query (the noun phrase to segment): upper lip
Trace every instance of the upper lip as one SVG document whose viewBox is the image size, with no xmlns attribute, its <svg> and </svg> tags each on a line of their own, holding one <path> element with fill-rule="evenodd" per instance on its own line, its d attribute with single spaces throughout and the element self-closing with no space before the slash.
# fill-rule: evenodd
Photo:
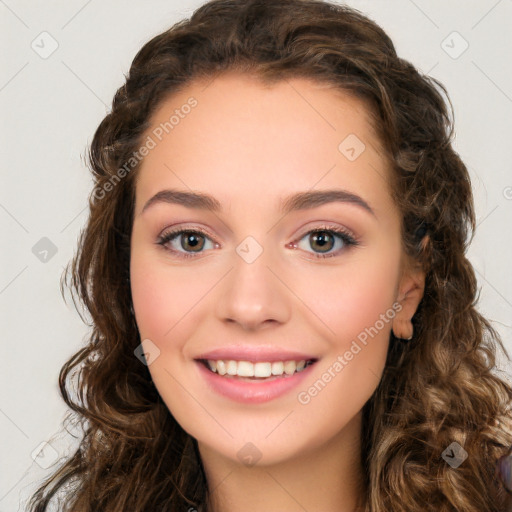
<svg viewBox="0 0 512 512">
<path fill-rule="evenodd" d="M 230 360 L 256 362 L 295 361 L 307 360 L 318 360 L 314 355 L 274 347 L 252 346 L 233 346 L 214 349 L 203 353 L 194 358 L 197 360 Z"/>
</svg>

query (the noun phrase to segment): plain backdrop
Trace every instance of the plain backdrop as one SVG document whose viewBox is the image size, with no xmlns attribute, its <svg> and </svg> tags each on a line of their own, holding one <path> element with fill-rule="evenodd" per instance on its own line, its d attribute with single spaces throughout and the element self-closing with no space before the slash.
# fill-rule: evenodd
<svg viewBox="0 0 512 512">
<path fill-rule="evenodd" d="M 80 0 L 34 2 L 27 0 L 0 0 L 0 31 L 4 50 L 0 55 L 0 88 L 2 152 L 2 185 L 0 189 L 0 225 L 2 232 L 0 272 L 0 303 L 2 334 L 2 349 L 0 380 L 0 512 L 24 510 L 23 503 L 39 481 L 54 469 L 49 465 L 71 452 L 73 437 L 59 433 L 67 409 L 58 392 L 58 373 L 63 363 L 85 343 L 88 332 L 69 299 L 66 305 L 59 290 L 61 274 L 76 249 L 77 237 L 87 218 L 87 198 L 93 181 L 83 159 L 95 130 L 109 109 L 115 91 L 121 84 L 135 54 L 146 41 L 189 14 L 203 1 L 154 0 L 143 2 Z M 354 1 L 347 2 L 379 23 L 394 41 L 399 55 L 446 85 L 454 107 L 456 132 L 455 147 L 468 167 L 473 184 L 478 227 L 468 255 L 477 275 L 480 291 L 479 310 L 493 322 L 512 354 L 512 274 L 510 270 L 512 247 L 512 153 L 512 75 L 511 0 L 433 1 L 420 0 Z M 512 376 L 511 367 L 502 361 L 500 368 Z"/>
</svg>

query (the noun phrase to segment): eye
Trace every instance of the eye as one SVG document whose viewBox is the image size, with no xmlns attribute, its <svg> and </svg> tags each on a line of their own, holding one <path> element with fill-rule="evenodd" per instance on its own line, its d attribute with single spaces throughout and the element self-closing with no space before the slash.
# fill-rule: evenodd
<svg viewBox="0 0 512 512">
<path fill-rule="evenodd" d="M 347 251 L 350 247 L 360 245 L 353 235 L 341 228 L 329 226 L 321 226 L 304 234 L 298 241 L 289 245 L 292 249 L 300 248 L 304 250 L 299 244 L 306 239 L 315 252 L 314 258 L 325 258 L 337 256 L 341 252 Z M 190 258 L 202 253 L 208 240 L 211 244 L 211 248 L 218 248 L 219 244 L 212 241 L 209 235 L 201 229 L 197 228 L 195 229 L 178 229 L 165 232 L 158 238 L 157 244 L 162 246 L 167 250 L 181 258 Z M 334 253 L 332 251 L 337 245 L 337 249 Z"/>
<path fill-rule="evenodd" d="M 199 229 L 180 229 L 176 230 L 170 231 L 164 233 L 158 238 L 157 243 L 165 248 L 179 257 L 187 258 L 194 257 L 195 254 L 200 254 L 205 246 L 205 239 L 211 241 L 207 233 Z M 213 242 L 214 247 L 219 245 Z M 181 239 L 180 243 L 175 243 Z M 171 247 L 167 247 L 170 242 Z M 186 252 L 183 252 L 179 249 L 182 249 Z M 187 236 L 182 237 L 184 234 Z M 179 248 L 176 247 L 177 244 Z"/>
<path fill-rule="evenodd" d="M 359 245 L 359 242 L 347 231 L 338 227 L 320 227 L 307 233 L 298 240 L 299 244 L 305 239 L 308 244 L 317 252 L 313 255 L 317 258 L 325 258 L 337 256 L 341 252 L 348 250 L 350 247 Z M 292 244 L 292 248 L 301 248 L 296 242 Z M 330 252 L 337 245 L 337 250 L 334 252 Z"/>
</svg>

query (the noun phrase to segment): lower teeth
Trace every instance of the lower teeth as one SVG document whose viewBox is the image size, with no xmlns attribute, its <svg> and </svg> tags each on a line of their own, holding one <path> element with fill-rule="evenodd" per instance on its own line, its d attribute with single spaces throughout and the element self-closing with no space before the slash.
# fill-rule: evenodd
<svg viewBox="0 0 512 512">
<path fill-rule="evenodd" d="M 295 373 L 290 375 L 286 374 L 280 375 L 274 375 L 267 377 L 243 377 L 236 375 L 230 375 L 226 374 L 222 376 L 224 377 L 231 378 L 239 379 L 237 380 L 256 381 L 262 381 L 273 380 L 277 378 L 286 378 L 291 377 L 297 373 L 296 371 Z"/>
</svg>

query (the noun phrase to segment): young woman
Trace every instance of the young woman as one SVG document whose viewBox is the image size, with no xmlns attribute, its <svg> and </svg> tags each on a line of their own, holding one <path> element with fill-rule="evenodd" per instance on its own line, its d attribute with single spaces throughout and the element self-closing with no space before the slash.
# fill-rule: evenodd
<svg viewBox="0 0 512 512">
<path fill-rule="evenodd" d="M 64 365 L 59 380 L 64 399 L 83 422 L 84 435 L 79 449 L 32 498 L 32 511 L 46 511 L 52 497 L 63 494 L 64 511 L 280 511 L 350 512 L 505 511 L 507 454 L 512 443 L 511 386 L 494 373 L 497 347 L 505 350 L 497 333 L 476 308 L 476 276 L 465 254 L 476 224 L 468 170 L 451 145 L 452 127 L 442 85 L 397 56 L 391 40 L 376 24 L 354 9 L 311 0 L 260 1 L 213 0 L 200 7 L 191 17 L 152 39 L 140 51 L 91 143 L 90 160 L 96 185 L 90 195 L 90 217 L 72 264 L 73 286 L 95 321 L 89 344 Z M 68 394 L 73 371 L 79 370 L 77 400 Z"/>
</svg>

